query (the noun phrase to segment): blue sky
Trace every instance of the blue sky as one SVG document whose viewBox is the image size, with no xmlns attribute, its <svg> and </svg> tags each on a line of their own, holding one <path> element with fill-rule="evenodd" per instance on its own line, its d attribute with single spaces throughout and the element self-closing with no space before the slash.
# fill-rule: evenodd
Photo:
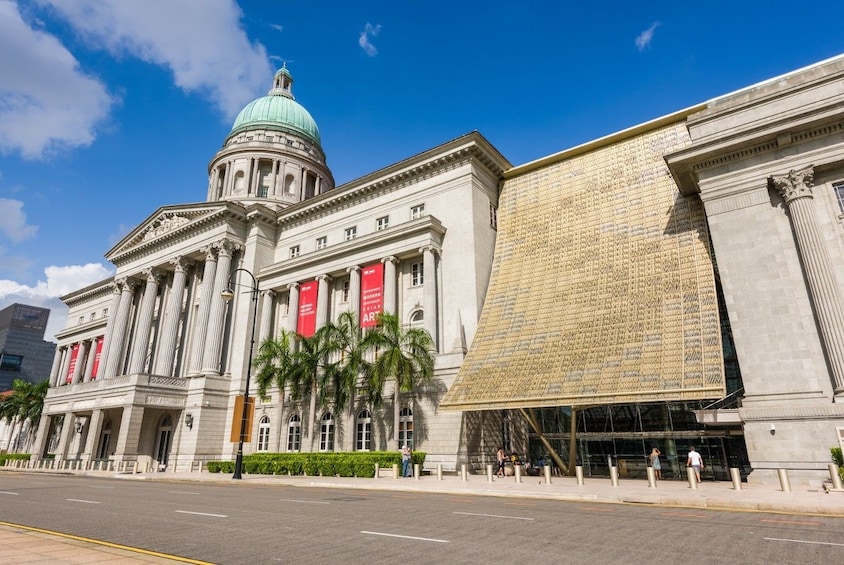
<svg viewBox="0 0 844 565">
<path fill-rule="evenodd" d="M 0 0 L 0 308 L 17 301 L 53 308 L 47 339 L 64 326 L 65 310 L 57 297 L 114 273 L 103 253 L 161 205 L 203 201 L 206 193 L 208 163 L 223 142 L 240 107 L 269 90 L 273 73 L 285 60 L 295 80 L 293 93 L 319 124 L 324 149 L 338 185 L 476 129 L 486 136 L 515 166 L 843 53 L 844 1 L 814 1 L 794 6 L 757 1 L 663 2 L 442 2 L 438 0 L 394 2 L 338 2 L 263 0 Z"/>
</svg>

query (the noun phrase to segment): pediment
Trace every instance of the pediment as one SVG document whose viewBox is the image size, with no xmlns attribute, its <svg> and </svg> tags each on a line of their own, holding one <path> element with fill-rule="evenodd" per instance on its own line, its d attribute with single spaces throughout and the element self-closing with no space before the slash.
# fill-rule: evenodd
<svg viewBox="0 0 844 565">
<path fill-rule="evenodd" d="M 107 253 L 106 257 L 112 260 L 116 257 L 159 241 L 163 241 L 184 233 L 192 231 L 212 217 L 219 215 L 227 210 L 226 204 L 218 203 L 204 203 L 200 205 L 193 205 L 169 206 L 160 208 L 134 229 Z"/>
</svg>

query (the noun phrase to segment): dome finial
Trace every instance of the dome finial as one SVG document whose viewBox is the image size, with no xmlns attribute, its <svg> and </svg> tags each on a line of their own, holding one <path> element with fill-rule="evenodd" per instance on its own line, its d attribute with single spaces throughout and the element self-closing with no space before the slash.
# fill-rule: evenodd
<svg viewBox="0 0 844 565">
<path fill-rule="evenodd" d="M 286 66 L 287 61 L 283 59 L 283 66 L 275 74 L 273 81 L 273 86 L 268 95 L 279 95 L 294 99 L 295 99 L 292 93 L 293 78 Z"/>
</svg>

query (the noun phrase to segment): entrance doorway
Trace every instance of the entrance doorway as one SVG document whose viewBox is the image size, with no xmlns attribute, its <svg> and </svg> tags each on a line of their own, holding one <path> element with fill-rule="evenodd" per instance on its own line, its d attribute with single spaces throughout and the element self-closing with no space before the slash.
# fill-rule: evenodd
<svg viewBox="0 0 844 565">
<path fill-rule="evenodd" d="M 159 471 L 165 470 L 169 462 L 169 455 L 171 446 L 172 432 L 172 418 L 168 413 L 162 420 L 159 426 L 155 460 Z"/>
</svg>

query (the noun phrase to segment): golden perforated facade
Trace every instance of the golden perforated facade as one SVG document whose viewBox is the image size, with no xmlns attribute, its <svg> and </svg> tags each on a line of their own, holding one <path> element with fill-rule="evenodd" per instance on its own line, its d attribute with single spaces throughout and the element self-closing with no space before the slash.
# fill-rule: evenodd
<svg viewBox="0 0 844 565">
<path fill-rule="evenodd" d="M 700 200 L 681 196 L 664 160 L 664 155 L 690 145 L 682 113 L 506 172 L 499 204 L 499 227 L 491 280 L 475 339 L 455 381 L 440 408 L 461 410 L 622 403 L 641 401 L 716 398 L 724 395 L 723 358 L 714 274 L 704 211 Z"/>
</svg>

